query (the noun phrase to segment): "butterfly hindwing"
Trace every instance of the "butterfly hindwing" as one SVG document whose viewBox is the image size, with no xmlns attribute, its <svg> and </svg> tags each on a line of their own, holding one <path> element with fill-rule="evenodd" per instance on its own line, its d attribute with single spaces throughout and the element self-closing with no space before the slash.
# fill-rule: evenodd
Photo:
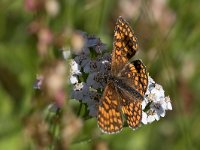
<svg viewBox="0 0 200 150">
<path fill-rule="evenodd" d="M 142 107 L 141 102 L 142 104 L 143 97 L 138 97 L 138 96 L 127 92 L 127 91 L 122 90 L 118 93 L 120 93 L 121 103 L 122 107 L 122 111 L 126 118 L 127 123 L 129 126 L 129 127 L 134 129 L 138 127 L 140 124 L 142 117 Z M 137 100 L 136 98 L 137 96 Z"/>
<path fill-rule="evenodd" d="M 143 64 L 141 60 L 135 60 L 130 63 L 127 63 L 125 67 L 123 69 L 119 74 L 119 77 L 123 79 L 126 84 L 133 88 L 143 96 L 144 96 L 145 93 L 147 89 L 148 83 L 148 78 L 146 68 L 144 64 Z"/>
</svg>

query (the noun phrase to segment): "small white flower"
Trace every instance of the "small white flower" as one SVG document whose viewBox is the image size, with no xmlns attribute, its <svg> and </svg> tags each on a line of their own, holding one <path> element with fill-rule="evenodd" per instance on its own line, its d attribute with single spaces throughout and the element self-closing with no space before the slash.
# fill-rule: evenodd
<svg viewBox="0 0 200 150">
<path fill-rule="evenodd" d="M 80 68 L 79 64 L 75 61 L 73 60 L 72 59 L 70 63 L 71 69 L 70 71 L 71 75 L 81 75 Z"/>
<path fill-rule="evenodd" d="M 78 83 L 74 85 L 74 91 L 78 91 L 82 90 L 85 84 L 84 82 L 80 82 L 82 83 Z"/>
<path fill-rule="evenodd" d="M 149 75 L 148 77 L 148 86 L 147 90 L 145 94 L 145 97 L 142 103 L 142 109 L 147 111 L 145 112 L 143 112 L 142 120 L 143 124 L 148 123 L 150 123 L 156 120 L 158 120 L 161 118 L 159 117 L 164 117 L 166 114 L 166 110 L 170 110 L 172 109 L 171 102 L 169 98 L 170 97 L 165 97 L 164 91 L 161 85 L 158 84 L 154 82 L 154 81 Z M 150 108 L 145 108 L 148 106 Z"/>
<path fill-rule="evenodd" d="M 144 98 L 147 99 L 148 102 L 152 102 L 157 100 L 157 95 L 156 94 L 158 93 L 151 93 L 149 94 Z"/>
<path fill-rule="evenodd" d="M 149 109 L 147 112 L 147 117 L 148 115 L 147 119 L 148 117 L 147 122 L 150 123 L 151 123 L 156 120 L 158 121 L 160 118 L 160 117 L 157 112 L 153 109 Z"/>
<path fill-rule="evenodd" d="M 150 86 L 150 84 L 155 84 L 155 82 L 149 75 L 148 78 L 148 86 Z"/>
<path fill-rule="evenodd" d="M 155 102 L 157 103 L 153 102 L 150 106 L 151 109 L 154 110 L 155 113 L 159 116 L 164 117 L 165 115 L 165 109 L 161 106 L 163 106 L 161 101 L 159 102 Z"/>
<path fill-rule="evenodd" d="M 141 122 L 144 124 L 147 124 L 148 122 L 147 117 L 148 117 L 146 113 L 144 112 L 142 112 L 142 118 Z"/>
<path fill-rule="evenodd" d="M 149 102 L 147 98 L 143 98 L 145 99 L 142 101 L 142 109 L 143 111 Z"/>
<path fill-rule="evenodd" d="M 75 76 L 71 75 L 70 78 L 70 82 L 71 84 L 75 84 L 78 83 L 78 78 Z"/>
<path fill-rule="evenodd" d="M 161 100 L 159 99 L 164 97 L 164 91 L 163 90 L 159 90 L 155 88 L 151 90 L 151 95 L 155 95 L 154 96 L 155 99 L 152 101 L 159 101 Z M 149 93 L 149 95 L 150 95 L 150 94 Z"/>
<path fill-rule="evenodd" d="M 172 106 L 169 96 L 168 96 L 166 97 L 165 98 L 166 106 L 166 110 L 172 110 Z"/>
<path fill-rule="evenodd" d="M 156 120 L 156 116 L 152 115 L 148 115 L 150 116 L 147 116 L 147 122 L 150 123 L 151 123 Z"/>
</svg>

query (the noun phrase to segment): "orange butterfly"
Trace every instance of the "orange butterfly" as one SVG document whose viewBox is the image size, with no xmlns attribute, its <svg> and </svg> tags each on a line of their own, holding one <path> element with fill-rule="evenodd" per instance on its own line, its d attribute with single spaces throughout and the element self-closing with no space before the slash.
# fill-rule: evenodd
<svg viewBox="0 0 200 150">
<path fill-rule="evenodd" d="M 130 59 L 134 56 L 138 49 L 137 40 L 133 31 L 128 23 L 120 16 L 117 20 L 114 33 L 114 38 L 112 55 L 111 68 L 111 73 L 108 77 L 108 81 L 106 85 L 98 107 L 98 116 L 97 114 L 98 125 L 102 132 L 110 134 L 118 132 L 122 130 L 123 126 L 124 118 L 125 118 L 130 128 L 134 128 L 138 127 L 141 121 L 142 115 L 142 106 L 141 104 L 144 98 L 144 95 L 147 89 L 148 80 L 147 73 L 146 69 L 143 63 L 139 60 L 135 60 L 130 63 Z"/>
</svg>

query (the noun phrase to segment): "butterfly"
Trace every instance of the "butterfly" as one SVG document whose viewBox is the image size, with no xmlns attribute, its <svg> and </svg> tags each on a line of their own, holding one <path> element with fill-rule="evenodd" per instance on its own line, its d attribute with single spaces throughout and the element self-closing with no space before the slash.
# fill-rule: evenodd
<svg viewBox="0 0 200 150">
<path fill-rule="evenodd" d="M 127 21 L 126 21 L 120 16 L 117 20 L 114 32 L 114 38 L 112 54 L 111 65 L 111 72 L 108 76 L 107 82 L 98 106 L 98 110 L 97 119 L 98 125 L 102 132 L 110 134 L 116 133 L 122 130 L 125 119 L 129 127 L 134 129 L 139 126 L 142 118 L 142 102 L 144 98 L 144 95 L 147 89 L 148 82 L 148 78 L 146 68 L 141 60 L 137 60 L 131 61 L 131 59 L 135 54 L 138 50 L 138 43 L 134 33 Z"/>
</svg>

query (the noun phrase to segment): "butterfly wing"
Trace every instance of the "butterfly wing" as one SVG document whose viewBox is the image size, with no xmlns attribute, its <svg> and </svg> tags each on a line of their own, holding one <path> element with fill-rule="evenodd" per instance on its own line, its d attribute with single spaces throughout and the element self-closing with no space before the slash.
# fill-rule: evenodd
<svg viewBox="0 0 200 150">
<path fill-rule="evenodd" d="M 125 115 L 128 123 L 129 127 L 133 128 L 137 128 L 139 125 L 141 121 L 142 117 L 142 102 L 144 98 L 144 95 L 147 89 L 148 81 L 147 73 L 146 68 L 142 62 L 141 60 L 134 60 L 133 62 L 129 63 L 126 64 L 126 65 L 119 74 L 120 78 L 122 78 L 123 82 L 129 87 L 130 87 L 130 90 L 123 89 L 119 90 L 120 95 L 121 99 L 122 111 Z"/>
<path fill-rule="evenodd" d="M 98 125 L 102 132 L 110 134 L 118 132 L 122 130 L 123 124 L 122 115 L 120 111 L 119 98 L 118 93 L 115 88 L 113 84 L 112 83 L 108 83 L 105 88 L 102 98 L 101 97 L 100 103 L 98 107 L 98 114 L 97 118 L 98 122 Z"/>
<path fill-rule="evenodd" d="M 117 20 L 114 32 L 114 40 L 113 45 L 112 58 L 111 71 L 113 75 L 117 75 L 119 71 L 123 69 L 123 68 L 130 58 L 132 58 L 135 54 L 138 49 L 138 47 L 137 40 L 133 31 L 128 23 L 120 16 Z"/>
<path fill-rule="evenodd" d="M 147 89 L 148 83 L 148 77 L 145 65 L 143 64 L 141 60 L 135 60 L 130 63 L 127 63 L 125 67 L 122 70 L 120 74 L 119 72 L 119 77 L 122 78 L 125 83 L 132 88 L 133 88 L 143 96 L 144 96 L 145 93 Z"/>
<path fill-rule="evenodd" d="M 136 95 L 132 93 L 130 93 L 124 90 L 120 90 L 119 92 L 121 100 L 122 110 L 122 111 L 126 118 L 127 122 L 129 126 L 129 127 L 134 129 L 138 127 L 141 121 L 142 117 L 142 105 L 141 105 L 143 98 L 144 97 L 140 96 L 136 98 L 137 95 Z"/>
</svg>

